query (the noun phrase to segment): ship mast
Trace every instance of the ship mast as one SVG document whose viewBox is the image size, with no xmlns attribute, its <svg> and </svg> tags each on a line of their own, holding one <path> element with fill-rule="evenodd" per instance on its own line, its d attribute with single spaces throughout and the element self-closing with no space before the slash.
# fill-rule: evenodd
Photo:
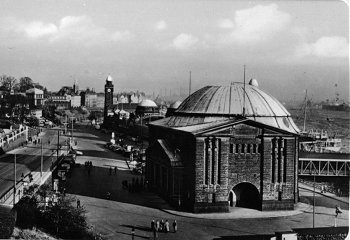
<svg viewBox="0 0 350 240">
<path fill-rule="evenodd" d="M 307 100 L 307 89 L 305 90 L 306 92 L 304 102 L 304 118 L 303 127 L 303 131 L 305 134 L 306 122 L 306 114 Z"/>
</svg>

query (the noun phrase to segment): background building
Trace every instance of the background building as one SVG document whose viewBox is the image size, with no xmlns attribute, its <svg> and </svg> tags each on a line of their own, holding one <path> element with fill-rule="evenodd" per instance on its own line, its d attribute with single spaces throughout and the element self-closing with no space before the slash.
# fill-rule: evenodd
<svg viewBox="0 0 350 240">
<path fill-rule="evenodd" d="M 234 83 L 229 86 L 207 86 L 190 95 L 178 108 L 171 117 L 149 123 L 150 141 L 147 151 L 146 178 L 150 185 L 172 203 L 179 206 L 195 212 L 227 212 L 232 206 L 238 206 L 264 210 L 293 209 L 297 199 L 297 153 L 298 129 L 291 118 L 287 110 L 273 97 L 258 89 L 256 81 L 251 81 L 249 85 Z"/>
<path fill-rule="evenodd" d="M 34 107 L 39 107 L 43 106 L 44 102 L 44 92 L 42 90 L 35 88 L 31 88 L 26 91 L 26 95 L 29 103 L 29 105 L 31 108 Z"/>
</svg>

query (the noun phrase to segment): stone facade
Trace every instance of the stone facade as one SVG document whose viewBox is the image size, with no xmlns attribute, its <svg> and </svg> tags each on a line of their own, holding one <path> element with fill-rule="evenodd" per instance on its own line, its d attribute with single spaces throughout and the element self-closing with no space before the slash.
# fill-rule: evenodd
<svg viewBox="0 0 350 240">
<path fill-rule="evenodd" d="M 243 123 L 219 126 L 214 129 L 209 128 L 199 133 L 183 131 L 176 129 L 150 126 L 150 146 L 147 152 L 147 168 L 146 177 L 152 187 L 159 190 L 165 198 L 174 204 L 194 212 L 227 212 L 233 205 L 265 210 L 293 209 L 297 198 L 295 166 L 297 157 L 297 136 L 253 121 Z M 154 179 L 156 175 L 165 176 L 167 180 L 163 178 Z M 181 206 L 177 201 L 181 201 Z"/>
</svg>

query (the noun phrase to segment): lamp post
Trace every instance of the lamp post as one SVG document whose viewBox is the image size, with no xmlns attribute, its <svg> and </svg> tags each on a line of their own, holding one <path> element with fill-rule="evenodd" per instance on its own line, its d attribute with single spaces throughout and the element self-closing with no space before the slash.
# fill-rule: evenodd
<svg viewBox="0 0 350 240">
<path fill-rule="evenodd" d="M 315 228 L 315 175 L 314 173 L 313 180 L 313 228 Z"/>
<path fill-rule="evenodd" d="M 13 200 L 13 205 L 15 205 L 16 201 L 16 177 L 17 179 L 16 172 L 16 154 L 14 154 L 14 185 Z"/>
</svg>

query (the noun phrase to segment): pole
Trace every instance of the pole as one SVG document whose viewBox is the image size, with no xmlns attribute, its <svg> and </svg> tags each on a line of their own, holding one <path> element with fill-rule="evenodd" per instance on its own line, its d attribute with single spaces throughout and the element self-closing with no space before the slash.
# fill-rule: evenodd
<svg viewBox="0 0 350 240">
<path fill-rule="evenodd" d="M 191 71 L 188 73 L 190 74 L 189 83 L 189 97 L 191 93 Z"/>
<path fill-rule="evenodd" d="M 16 154 L 14 154 L 14 185 L 13 200 L 13 205 L 15 205 L 16 201 L 16 177 L 17 179 L 16 172 Z"/>
<path fill-rule="evenodd" d="M 306 124 L 306 114 L 307 100 L 307 88 L 306 91 L 304 102 L 304 118 L 303 127 L 303 131 L 305 134 Z"/>
<path fill-rule="evenodd" d="M 57 149 L 57 160 L 58 162 L 59 154 L 59 140 L 60 130 L 58 130 L 58 136 Z"/>
<path fill-rule="evenodd" d="M 246 96 L 245 85 L 246 85 L 245 82 L 246 66 L 245 64 L 244 67 L 244 83 L 243 88 L 244 92 L 243 95 L 244 93 L 243 98 L 243 114 L 242 114 L 244 118 L 245 114 L 245 94 Z"/>
<path fill-rule="evenodd" d="M 313 185 L 313 228 L 315 228 L 315 176 L 314 174 Z"/>
<path fill-rule="evenodd" d="M 40 172 L 41 182 L 42 182 L 43 168 L 43 141 L 41 141 L 41 161 Z"/>
</svg>

